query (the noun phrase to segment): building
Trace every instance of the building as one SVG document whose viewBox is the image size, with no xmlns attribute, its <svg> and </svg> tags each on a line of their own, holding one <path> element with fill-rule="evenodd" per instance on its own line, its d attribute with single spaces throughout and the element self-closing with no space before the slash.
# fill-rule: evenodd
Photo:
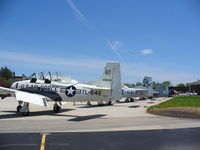
<svg viewBox="0 0 200 150">
<path fill-rule="evenodd" d="M 171 92 L 172 91 L 176 91 L 180 93 L 188 93 L 186 92 L 194 93 L 198 93 L 196 94 L 200 95 L 200 80 L 197 80 L 197 81 L 190 83 L 186 84 L 188 85 L 184 87 L 171 87 L 169 88 Z"/>
<path fill-rule="evenodd" d="M 164 97 L 169 95 L 169 88 L 168 87 L 164 87 L 162 83 L 157 83 L 155 91 L 156 91 L 159 97 Z"/>
<path fill-rule="evenodd" d="M 196 93 L 199 95 L 200 95 L 200 80 L 198 80 L 194 82 L 188 84 L 189 92 Z"/>
</svg>

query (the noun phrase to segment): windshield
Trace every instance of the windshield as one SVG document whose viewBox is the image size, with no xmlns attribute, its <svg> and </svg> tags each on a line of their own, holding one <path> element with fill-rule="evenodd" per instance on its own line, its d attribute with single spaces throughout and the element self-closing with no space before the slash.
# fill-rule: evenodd
<svg viewBox="0 0 200 150">
<path fill-rule="evenodd" d="M 40 73 L 36 75 L 35 73 L 34 73 L 27 78 L 30 79 L 34 78 L 42 80 L 48 79 L 50 81 L 64 83 L 74 84 L 78 83 L 77 81 L 72 79 L 71 77 L 66 75 L 62 73 L 54 72 L 56 73 L 46 72 L 40 72 Z"/>
<path fill-rule="evenodd" d="M 43 73 L 43 75 L 45 79 L 49 79 L 51 81 L 63 83 L 68 83 L 72 84 L 79 83 L 75 80 L 73 80 L 70 76 L 64 75 L 66 74 L 56 72 L 54 73 L 46 72 L 48 73 Z M 42 79 L 41 77 L 40 79 Z"/>
</svg>

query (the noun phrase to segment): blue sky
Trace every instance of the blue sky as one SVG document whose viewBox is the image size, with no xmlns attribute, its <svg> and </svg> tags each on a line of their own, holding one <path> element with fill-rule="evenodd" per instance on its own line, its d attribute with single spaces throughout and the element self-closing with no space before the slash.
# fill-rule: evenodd
<svg viewBox="0 0 200 150">
<path fill-rule="evenodd" d="M 117 61 L 121 63 L 122 77 L 122 81 L 131 83 L 141 81 L 144 75 L 152 76 L 154 81 L 162 82 L 169 79 L 173 84 L 190 82 L 196 80 L 200 77 L 199 60 L 200 53 L 199 49 L 200 45 L 200 2 L 197 0 L 166 0 L 168 1 L 155 0 L 77 0 L 0 0 L 0 66 L 7 66 L 20 75 L 23 73 L 28 75 L 33 72 L 48 71 L 55 71 L 62 72 L 81 82 L 85 82 L 89 80 L 95 80 L 101 76 L 106 61 Z"/>
</svg>

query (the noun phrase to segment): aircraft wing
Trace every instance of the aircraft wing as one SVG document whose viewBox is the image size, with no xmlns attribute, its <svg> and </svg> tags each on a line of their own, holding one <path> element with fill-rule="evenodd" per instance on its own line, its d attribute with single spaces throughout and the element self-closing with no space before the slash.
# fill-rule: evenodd
<svg viewBox="0 0 200 150">
<path fill-rule="evenodd" d="M 138 89 L 140 88 L 136 89 L 138 88 L 134 89 L 137 91 L 147 91 L 147 89 L 140 89 L 142 88 Z"/>
<path fill-rule="evenodd" d="M 139 91 L 143 92 L 147 91 L 147 89 L 139 88 L 132 88 L 122 87 L 122 90 L 130 90 L 136 92 L 141 92 Z"/>
<path fill-rule="evenodd" d="M 5 91 L 7 92 L 14 93 L 14 94 L 16 98 L 16 100 L 21 101 L 22 101 L 38 105 L 46 107 L 48 107 L 47 99 L 49 99 L 49 98 L 38 94 L 34 94 L 26 92 L 20 91 L 13 89 L 8 88 L 0 87 L 0 91 Z"/>
</svg>

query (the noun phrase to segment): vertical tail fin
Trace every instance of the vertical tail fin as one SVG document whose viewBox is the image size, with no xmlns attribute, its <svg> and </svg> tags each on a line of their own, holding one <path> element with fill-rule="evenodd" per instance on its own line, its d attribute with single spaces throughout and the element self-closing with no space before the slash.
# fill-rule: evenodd
<svg viewBox="0 0 200 150">
<path fill-rule="evenodd" d="M 110 100 L 117 100 L 121 99 L 122 95 L 121 88 L 121 76 L 120 63 L 114 62 L 107 62 L 106 66 L 104 70 L 104 72 L 101 79 L 103 84 L 105 84 L 103 85 L 109 88 L 111 88 L 111 93 Z"/>
<path fill-rule="evenodd" d="M 143 80 L 142 86 L 146 88 L 152 88 L 152 77 L 149 77 L 145 76 Z"/>
<path fill-rule="evenodd" d="M 114 100 L 118 100 L 122 98 L 121 85 L 121 76 L 120 63 L 114 62 L 108 62 L 107 61 L 106 66 L 104 69 L 102 77 L 98 80 L 97 81 L 93 81 L 92 83 L 90 82 L 89 84 L 92 84 L 97 86 L 109 88 L 111 89 L 110 96 L 109 100 L 114 101 Z"/>
<path fill-rule="evenodd" d="M 147 89 L 147 97 L 152 97 L 153 95 L 152 81 L 152 77 L 149 77 L 145 76 L 143 80 L 142 87 Z"/>
</svg>

